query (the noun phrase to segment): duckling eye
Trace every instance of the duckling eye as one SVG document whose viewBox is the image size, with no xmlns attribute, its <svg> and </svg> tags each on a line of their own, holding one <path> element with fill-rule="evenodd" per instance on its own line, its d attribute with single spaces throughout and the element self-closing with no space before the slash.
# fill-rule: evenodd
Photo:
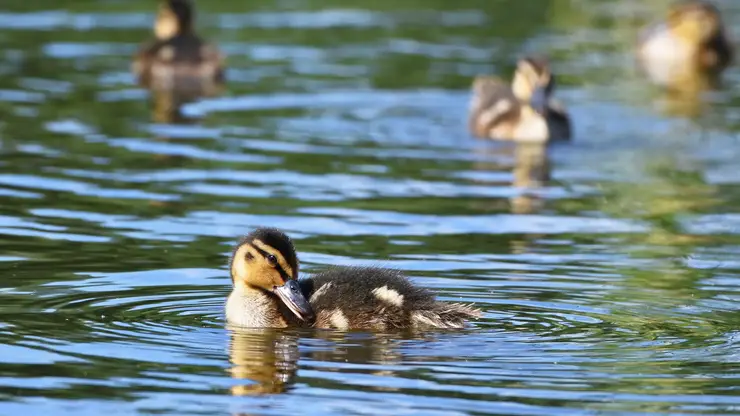
<svg viewBox="0 0 740 416">
<path fill-rule="evenodd" d="M 268 254 L 265 258 L 270 265 L 273 266 L 277 265 L 277 259 L 274 255 L 270 254 Z"/>
</svg>

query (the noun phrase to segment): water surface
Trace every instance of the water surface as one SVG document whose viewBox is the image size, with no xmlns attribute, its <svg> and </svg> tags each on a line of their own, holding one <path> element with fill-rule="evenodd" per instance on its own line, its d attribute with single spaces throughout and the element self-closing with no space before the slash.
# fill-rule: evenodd
<svg viewBox="0 0 740 416">
<path fill-rule="evenodd" d="M 174 106 L 171 96 L 153 96 L 137 86 L 129 72 L 129 58 L 150 31 L 152 2 L 90 1 L 61 3 L 48 1 L 10 1 L 0 15 L 0 333 L 0 414 L 392 414 L 459 415 L 728 414 L 738 413 L 738 323 L 740 319 L 740 177 L 737 173 L 740 70 L 727 71 L 724 88 L 679 101 L 646 84 L 635 70 L 630 53 L 638 29 L 668 2 L 527 0 L 517 1 L 337 1 L 200 2 L 199 29 L 229 54 L 228 84 L 221 94 Z M 255 330 L 235 332 L 225 328 L 221 309 L 231 283 L 225 265 L 234 240 L 259 224 L 280 227 L 294 237 L 305 274 L 331 264 L 381 265 L 403 269 L 417 283 L 434 289 L 442 300 L 477 303 L 485 317 L 468 330 L 418 335 Z M 518 55 L 548 52 L 559 77 L 558 94 L 572 112 L 577 132 L 573 142 L 544 149 L 475 140 L 465 130 L 470 78 L 479 73 L 509 74 Z M 740 23 L 740 4 L 718 0 L 730 28 Z"/>
</svg>

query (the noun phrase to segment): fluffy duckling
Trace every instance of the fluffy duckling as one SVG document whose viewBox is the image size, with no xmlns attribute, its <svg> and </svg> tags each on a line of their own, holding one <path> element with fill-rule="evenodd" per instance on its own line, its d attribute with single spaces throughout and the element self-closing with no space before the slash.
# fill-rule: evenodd
<svg viewBox="0 0 740 416">
<path fill-rule="evenodd" d="M 233 289 L 226 302 L 226 319 L 230 324 L 248 327 L 280 327 L 307 326 L 318 328 L 346 330 L 351 329 L 380 330 L 438 328 L 464 328 L 466 319 L 479 318 L 481 311 L 470 306 L 457 303 L 444 303 L 436 300 L 434 294 L 426 289 L 414 286 L 399 270 L 367 267 L 336 267 L 298 281 L 298 261 L 292 241 L 285 233 L 273 228 L 258 228 L 242 239 L 235 248 L 230 261 L 230 267 Z"/>
<path fill-rule="evenodd" d="M 705 1 L 690 0 L 677 2 L 670 6 L 665 21 L 653 24 L 644 30 L 640 37 L 638 45 L 638 61 L 654 83 L 667 87 L 683 88 L 685 84 L 692 84 L 699 74 L 718 74 L 732 62 L 733 54 L 719 11 L 714 5 Z"/>
<path fill-rule="evenodd" d="M 570 139 L 571 135 L 570 119 L 562 105 L 551 98 L 555 85 L 555 81 L 547 59 L 527 57 L 518 61 L 511 87 L 507 85 L 498 78 L 489 76 L 479 76 L 475 78 L 472 88 L 473 94 L 470 107 L 469 126 L 472 133 L 479 137 L 526 142 L 544 142 Z"/>
<path fill-rule="evenodd" d="M 188 0 L 165 0 L 161 2 L 154 26 L 155 39 L 143 45 L 134 58 L 132 69 L 141 84 L 148 87 L 171 88 L 193 84 L 201 88 L 204 81 L 220 83 L 223 79 L 223 56 L 214 45 L 207 43 L 194 32 L 194 10 Z"/>
</svg>

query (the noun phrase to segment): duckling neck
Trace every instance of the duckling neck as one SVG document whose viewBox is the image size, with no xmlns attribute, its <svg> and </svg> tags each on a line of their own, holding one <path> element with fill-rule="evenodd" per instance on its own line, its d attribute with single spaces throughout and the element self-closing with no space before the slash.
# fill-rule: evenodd
<svg viewBox="0 0 740 416">
<path fill-rule="evenodd" d="M 226 318 L 229 323 L 245 327 L 251 327 L 255 328 L 262 327 L 282 328 L 288 326 L 279 309 L 278 300 L 273 296 L 260 289 L 241 284 L 236 284 L 228 298 L 226 304 Z"/>
<path fill-rule="evenodd" d="M 550 135 L 547 118 L 538 113 L 528 105 L 523 105 L 521 109 L 521 122 L 517 127 L 515 133 L 516 137 L 520 137 L 526 141 L 537 142 L 543 142 L 547 141 Z"/>
<path fill-rule="evenodd" d="M 190 35 L 193 31 L 192 28 L 192 24 L 193 23 L 189 22 L 180 21 L 176 32 L 176 36 Z"/>
</svg>

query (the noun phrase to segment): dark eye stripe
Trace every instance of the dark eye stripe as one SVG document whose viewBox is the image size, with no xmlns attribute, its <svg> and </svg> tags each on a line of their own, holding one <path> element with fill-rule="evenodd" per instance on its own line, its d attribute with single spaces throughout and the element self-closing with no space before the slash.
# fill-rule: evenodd
<svg viewBox="0 0 740 416">
<path fill-rule="evenodd" d="M 283 268 L 278 265 L 277 264 L 276 268 L 284 282 L 291 280 L 291 278 Z"/>
<path fill-rule="evenodd" d="M 287 273 L 279 263 L 280 262 L 275 262 L 274 266 L 279 273 L 283 279 L 285 281 L 290 280 L 290 276 Z M 267 258 L 268 256 L 272 256 L 275 257 L 273 255 L 253 245 L 251 246 L 264 257 Z"/>
</svg>

